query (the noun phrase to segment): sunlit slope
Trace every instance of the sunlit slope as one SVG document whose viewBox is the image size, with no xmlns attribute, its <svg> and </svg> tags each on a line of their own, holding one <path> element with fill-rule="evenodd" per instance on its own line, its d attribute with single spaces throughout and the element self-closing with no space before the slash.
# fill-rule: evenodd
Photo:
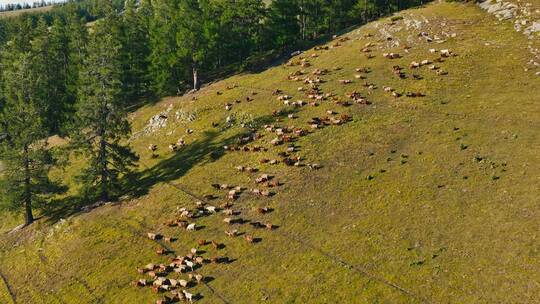
<svg viewBox="0 0 540 304">
<path fill-rule="evenodd" d="M 531 57 L 528 46 L 538 44 L 515 32 L 511 23 L 501 22 L 472 4 L 439 3 L 403 12 L 393 22 L 388 18 L 348 32 L 327 44 L 329 50 L 310 50 L 292 59 L 292 63 L 309 62 L 303 66 L 282 64 L 260 72 L 246 73 L 209 85 L 194 95 L 169 98 L 131 114 L 135 134 L 131 142 L 141 157 L 140 174 L 121 203 L 70 216 L 64 221 L 42 221 L 30 228 L 1 238 L 0 271 L 6 283 L 0 282 L 0 299 L 20 303 L 151 303 L 169 293 L 155 295 L 150 288 L 132 287 L 129 282 L 149 276 L 137 273 L 137 268 L 150 263 L 170 263 L 168 257 L 158 256 L 155 251 L 162 245 L 182 256 L 197 247 L 205 258 L 228 257 L 231 263 L 206 263 L 197 271 L 208 279 L 188 289 L 202 303 L 534 303 L 540 291 L 539 257 L 540 121 L 540 77 L 524 67 Z M 192 232 L 163 224 L 177 217 L 178 207 L 195 208 L 195 202 L 211 194 L 218 198 L 207 202 L 217 207 L 226 201 L 227 191 L 212 188 L 214 183 L 245 187 L 232 208 L 242 213 L 234 218 L 276 225 L 274 230 L 254 228 L 250 223 L 227 225 L 221 213 L 191 220 L 201 229 Z M 287 150 L 287 144 L 272 146 L 276 133 L 265 130 L 265 125 L 302 127 L 309 134 L 296 138 L 290 157 L 301 156 L 303 166 L 286 166 L 278 153 Z M 313 81 L 315 69 L 328 70 L 319 86 L 322 93 L 337 96 L 300 107 L 288 106 L 277 97 L 291 95 L 290 102 L 313 101 L 307 97 L 309 85 L 288 79 L 289 75 L 301 70 Z M 262 136 L 246 145 L 262 147 L 260 152 L 225 151 L 223 147 L 237 144 L 237 140 L 248 132 L 251 126 Z M 283 184 L 269 189 L 276 194 L 270 197 L 253 195 L 249 189 L 268 189 L 255 179 L 267 173 Z M 167 125 L 152 132 L 143 132 L 150 118 L 162 112 L 167 116 Z M 315 117 L 341 119 L 351 117 L 350 121 L 315 129 L 308 122 Z M 147 231 L 179 238 L 171 244 L 146 238 Z M 441 61 L 410 69 L 410 63 L 441 58 L 441 49 L 451 53 Z M 371 104 L 357 104 L 347 95 L 355 90 Z M 200 239 L 222 243 L 224 248 L 217 250 L 210 245 L 198 246 Z M 73 176 L 80 168 L 77 163 L 56 176 Z M 187 145 L 173 153 L 168 146 L 183 138 Z M 258 167 L 259 173 L 238 172 L 236 166 Z M 228 237 L 223 231 L 237 229 L 246 235 Z M 392 70 L 398 64 L 407 78 L 402 79 Z M 260 241 L 250 245 L 243 236 L 251 235 Z M 255 208 L 270 207 L 273 211 L 262 215 Z M 154 158 L 148 148 L 152 143 L 159 147 Z M 382 54 L 397 53 L 401 58 L 387 59 Z M 279 164 L 261 163 L 261 159 L 280 160 Z M 189 275 L 172 273 L 168 278 L 185 278 Z M 423 93 L 425 97 L 406 97 L 407 93 Z M 395 98 L 387 87 L 403 96 Z M 366 66 L 369 74 L 355 71 Z M 319 164 L 321 169 L 310 169 L 308 165 Z M 430 69 L 434 63 L 440 72 Z M 339 105 L 348 100 L 351 106 Z"/>
</svg>

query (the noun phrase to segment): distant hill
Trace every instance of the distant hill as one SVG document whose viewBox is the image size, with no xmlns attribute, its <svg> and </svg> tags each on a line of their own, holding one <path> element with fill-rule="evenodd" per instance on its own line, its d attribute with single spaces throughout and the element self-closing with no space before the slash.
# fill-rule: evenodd
<svg viewBox="0 0 540 304">
<path fill-rule="evenodd" d="M 52 6 L 54 5 L 36 8 L 25 9 L 10 11 L 0 12 L 0 18 L 16 17 L 24 13 L 32 13 L 45 12 L 51 10 L 54 6 Z"/>
</svg>

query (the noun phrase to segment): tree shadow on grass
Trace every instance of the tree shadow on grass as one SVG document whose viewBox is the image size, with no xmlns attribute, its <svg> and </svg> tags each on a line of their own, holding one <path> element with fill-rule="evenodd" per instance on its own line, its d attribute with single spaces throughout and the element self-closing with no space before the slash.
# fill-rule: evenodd
<svg viewBox="0 0 540 304">
<path fill-rule="evenodd" d="M 122 191 L 115 194 L 115 199 L 123 197 L 128 197 L 132 199 L 148 194 L 151 188 L 158 184 L 170 182 L 179 179 L 195 166 L 202 165 L 214 162 L 220 159 L 225 153 L 224 146 L 238 143 L 238 139 L 245 136 L 254 130 L 243 129 L 224 139 L 220 139 L 221 131 L 217 130 L 205 131 L 203 138 L 192 143 L 181 149 L 170 157 L 161 161 L 152 167 L 141 170 L 124 177 L 120 182 Z M 103 202 L 97 202 L 92 196 L 88 196 L 81 194 L 54 200 L 44 208 L 43 213 L 48 219 L 49 222 L 54 223 L 62 219 L 76 214 L 80 212 L 89 211 L 104 204 Z M 263 125 L 273 123 L 279 118 L 286 117 L 291 111 L 285 111 L 279 116 L 262 116 L 253 120 L 252 125 L 255 130 L 259 130 Z"/>
<path fill-rule="evenodd" d="M 148 194 L 149 190 L 155 185 L 160 183 L 173 181 L 185 175 L 189 170 L 198 165 L 203 165 L 217 161 L 225 154 L 224 146 L 238 143 L 238 139 L 251 133 L 251 129 L 243 131 L 224 139 L 216 140 L 220 135 L 220 131 L 213 130 L 204 132 L 204 138 L 196 141 L 178 151 L 172 156 L 160 162 L 154 166 L 138 172 L 130 176 L 126 177 L 124 185 L 124 195 L 128 195 L 132 198 L 136 198 Z M 276 118 L 271 116 L 263 116 L 255 119 L 253 123 L 258 128 L 264 124 L 268 124 L 274 122 Z"/>
<path fill-rule="evenodd" d="M 224 140 L 216 141 L 216 139 L 219 135 L 219 131 L 207 131 L 202 139 L 194 142 L 181 149 L 170 157 L 161 161 L 154 166 L 135 173 L 127 177 L 124 181 L 124 193 L 134 198 L 146 195 L 153 186 L 160 183 L 173 181 L 185 175 L 189 170 L 197 165 L 213 162 L 221 158 L 224 154 L 223 146 L 234 142 L 237 136 L 232 136 Z"/>
<path fill-rule="evenodd" d="M 224 140 L 217 140 L 219 133 L 218 131 L 209 131 L 204 133 L 204 137 L 183 148 L 170 157 L 159 162 L 155 166 L 138 171 L 124 177 L 120 182 L 122 191 L 111 195 L 114 201 L 121 197 L 126 196 L 130 198 L 136 198 L 148 194 L 151 188 L 157 184 L 164 182 L 169 182 L 179 178 L 186 174 L 190 169 L 198 165 L 215 161 L 222 157 L 224 153 L 223 145 L 232 144 L 239 135 L 232 136 Z M 44 215 L 53 223 L 59 220 L 73 215 L 80 212 L 89 211 L 97 207 L 101 206 L 102 202 L 96 202 L 95 198 L 83 194 L 79 194 L 50 202 L 43 210 Z M 99 193 L 96 188 L 94 193 Z"/>
</svg>

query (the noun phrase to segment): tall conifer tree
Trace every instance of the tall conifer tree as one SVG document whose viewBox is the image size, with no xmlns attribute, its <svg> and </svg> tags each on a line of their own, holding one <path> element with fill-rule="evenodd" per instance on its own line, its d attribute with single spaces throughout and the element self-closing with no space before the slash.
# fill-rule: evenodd
<svg viewBox="0 0 540 304">
<path fill-rule="evenodd" d="M 119 176 L 128 173 L 137 160 L 137 156 L 122 141 L 130 134 L 130 127 L 124 107 L 124 100 L 122 96 L 122 78 L 121 45 L 119 39 L 111 29 L 116 26 L 117 15 L 111 10 L 104 19 L 98 21 L 95 25 L 90 37 L 86 56 L 80 76 L 79 98 L 77 106 L 76 119 L 77 128 L 73 135 L 72 142 L 75 147 L 84 154 L 88 161 L 88 165 L 79 177 L 86 191 L 98 187 L 99 199 L 106 201 L 112 198 L 119 185 Z"/>
<path fill-rule="evenodd" d="M 296 46 L 301 37 L 301 30 L 299 21 L 300 9 L 297 0 L 273 0 L 269 8 L 267 30 L 269 31 L 268 35 L 271 40 L 272 38 L 273 46 L 283 52 L 289 51 Z"/>
<path fill-rule="evenodd" d="M 0 158 L 4 167 L 2 173 L 0 189 L 0 197 L 1 207 L 13 211 L 24 210 L 26 226 L 34 221 L 33 206 L 43 204 L 54 191 L 54 188 L 48 177 L 48 172 L 54 162 L 47 147 L 46 108 L 40 80 L 44 78 L 39 63 L 31 51 L 21 51 L 14 47 L 8 47 L 9 59 L 3 63 L 3 93 L 5 102 L 0 116 L 3 134 L 0 139 Z M 15 41 L 11 41 L 8 46 L 13 46 Z"/>
<path fill-rule="evenodd" d="M 152 0 L 153 14 L 150 22 L 149 31 L 151 51 L 150 58 L 150 72 L 153 90 L 157 95 L 161 96 L 173 93 L 177 93 L 182 78 L 181 73 L 182 68 L 177 52 L 177 43 L 176 38 L 177 26 L 174 19 L 177 9 L 177 0 Z"/>
<path fill-rule="evenodd" d="M 151 13 L 151 7 L 147 1 L 141 2 L 140 6 L 137 6 L 137 1 L 133 0 L 127 0 L 122 18 L 123 27 L 123 66 L 124 72 L 123 87 L 127 100 L 132 101 L 147 94 L 149 87 L 149 76 L 148 61 L 150 53 L 148 31 L 149 33 L 148 23 Z"/>
<path fill-rule="evenodd" d="M 207 47 L 208 43 L 204 33 L 204 20 L 202 11 L 198 0 L 185 0 L 180 2 L 177 19 L 178 29 L 176 38 L 178 49 L 178 55 L 186 61 L 191 68 L 193 83 L 193 89 L 198 90 L 199 88 L 199 70 L 207 54 Z"/>
</svg>

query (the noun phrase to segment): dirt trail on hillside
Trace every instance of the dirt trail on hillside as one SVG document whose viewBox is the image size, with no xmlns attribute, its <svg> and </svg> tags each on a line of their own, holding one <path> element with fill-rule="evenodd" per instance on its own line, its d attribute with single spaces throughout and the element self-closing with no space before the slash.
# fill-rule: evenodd
<svg viewBox="0 0 540 304">
<path fill-rule="evenodd" d="M 15 304 L 17 303 L 16 296 L 12 288 L 9 284 L 4 274 L 0 271 L 0 279 L 5 287 L 9 296 L 10 296 L 12 303 Z"/>
</svg>

